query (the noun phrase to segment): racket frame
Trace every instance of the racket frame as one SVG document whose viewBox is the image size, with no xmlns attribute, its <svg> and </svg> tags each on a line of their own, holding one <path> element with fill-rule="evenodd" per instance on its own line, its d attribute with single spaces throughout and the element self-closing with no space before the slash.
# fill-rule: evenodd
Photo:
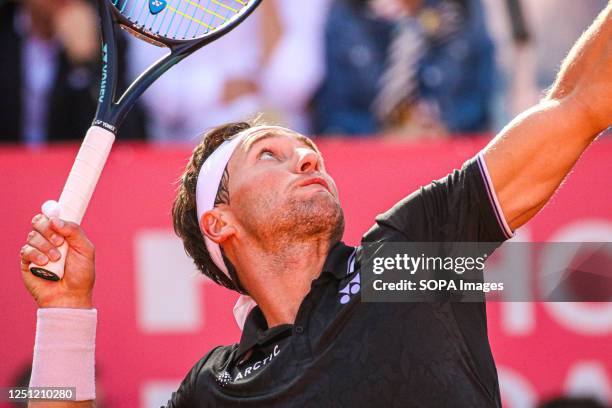
<svg viewBox="0 0 612 408">
<path fill-rule="evenodd" d="M 102 76 L 98 106 L 92 125 L 102 127 L 115 133 L 136 101 L 149 86 L 170 68 L 192 53 L 226 34 L 235 28 L 251 14 L 263 0 L 253 0 L 239 11 L 236 16 L 209 32 L 197 38 L 186 40 L 171 39 L 150 32 L 132 22 L 120 13 L 110 0 L 98 0 L 102 31 L 102 47 L 103 55 Z M 136 79 L 116 101 L 117 53 L 117 47 L 114 30 L 115 24 L 140 39 L 156 46 L 168 48 L 170 52 L 152 64 Z M 106 84 L 112 84 L 112 89 L 107 89 Z"/>
</svg>

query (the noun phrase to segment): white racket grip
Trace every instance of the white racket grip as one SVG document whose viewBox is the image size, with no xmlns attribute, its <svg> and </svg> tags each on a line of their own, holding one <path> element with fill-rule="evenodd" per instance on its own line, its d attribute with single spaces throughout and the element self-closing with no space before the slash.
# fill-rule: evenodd
<svg viewBox="0 0 612 408">
<path fill-rule="evenodd" d="M 80 148 L 59 200 L 60 211 L 59 218 L 80 224 L 109 154 L 115 138 L 114 133 L 97 126 L 90 127 Z M 68 246 L 65 241 L 59 249 L 61 256 L 60 260 L 48 263 L 43 267 L 30 263 L 30 271 L 33 267 L 39 271 L 32 271 L 38 276 L 54 280 L 61 279 L 64 274 L 64 267 Z"/>
<path fill-rule="evenodd" d="M 60 197 L 59 201 L 60 207 L 60 218 L 62 219 L 80 224 L 109 154 L 115 138 L 114 133 L 97 126 L 92 126 L 88 131 L 78 153 Z"/>
</svg>

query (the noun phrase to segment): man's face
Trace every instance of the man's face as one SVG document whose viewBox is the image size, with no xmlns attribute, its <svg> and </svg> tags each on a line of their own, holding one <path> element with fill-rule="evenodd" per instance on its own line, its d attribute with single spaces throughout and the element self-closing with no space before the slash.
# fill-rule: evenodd
<svg viewBox="0 0 612 408">
<path fill-rule="evenodd" d="M 228 186 L 230 201 L 229 207 L 233 215 L 245 232 L 265 242 L 282 244 L 283 239 L 304 239 L 326 237 L 335 242 L 341 238 L 344 227 L 344 220 L 335 183 L 325 170 L 322 157 L 311 141 L 295 132 L 275 127 L 258 127 L 253 130 L 236 150 L 228 164 L 229 181 Z"/>
</svg>

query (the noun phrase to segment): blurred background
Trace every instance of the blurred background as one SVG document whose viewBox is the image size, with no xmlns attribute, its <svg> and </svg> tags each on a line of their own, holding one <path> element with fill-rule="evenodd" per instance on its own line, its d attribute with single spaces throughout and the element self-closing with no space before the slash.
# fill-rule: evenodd
<svg viewBox="0 0 612 408">
<path fill-rule="evenodd" d="M 261 114 L 269 122 L 284 125 L 315 137 L 339 186 L 347 218 L 346 242 L 356 245 L 376 215 L 418 187 L 442 176 L 480 150 L 513 116 L 537 102 L 553 81 L 564 55 L 608 1 L 601 0 L 265 0 L 253 16 L 221 40 L 214 42 L 167 72 L 144 95 L 123 126 L 83 225 L 98 248 L 97 306 L 101 312 L 98 333 L 99 407 L 154 407 L 167 400 L 191 365 L 214 345 L 237 342 L 239 334 L 230 313 L 234 296 L 199 278 L 171 232 L 170 211 L 175 185 L 192 147 L 208 127 Z M 57 196 L 96 109 L 100 61 L 97 13 L 93 0 L 0 0 L 0 177 L 3 202 L 0 210 L 6 229 L 0 240 L 0 268 L 8 277 L 0 304 L 0 387 L 26 383 L 34 339 L 35 309 L 18 276 L 18 253 L 41 202 Z M 576 305 L 490 303 L 489 326 L 505 406 L 512 408 L 555 407 L 604 407 L 612 404 L 612 304 Z M 593 144 L 559 194 L 515 239 L 527 241 L 612 241 L 612 186 L 607 176 L 612 172 L 612 139 L 603 135 Z M 122 89 L 165 51 L 124 34 L 120 41 Z M 538 259 L 525 259 L 525 269 L 535 274 L 542 273 Z"/>
</svg>

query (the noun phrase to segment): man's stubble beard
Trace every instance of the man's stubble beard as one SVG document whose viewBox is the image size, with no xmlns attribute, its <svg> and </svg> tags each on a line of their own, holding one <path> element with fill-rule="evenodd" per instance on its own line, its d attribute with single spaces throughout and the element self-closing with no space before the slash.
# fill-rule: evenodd
<svg viewBox="0 0 612 408">
<path fill-rule="evenodd" d="M 345 224 L 343 211 L 338 201 L 330 196 L 316 194 L 300 200 L 293 196 L 282 202 L 280 207 L 272 197 L 266 197 L 251 204 L 242 221 L 243 227 L 260 242 L 265 243 L 265 247 L 284 246 L 292 242 L 301 242 L 317 240 L 329 240 L 331 246 L 342 239 Z"/>
</svg>

